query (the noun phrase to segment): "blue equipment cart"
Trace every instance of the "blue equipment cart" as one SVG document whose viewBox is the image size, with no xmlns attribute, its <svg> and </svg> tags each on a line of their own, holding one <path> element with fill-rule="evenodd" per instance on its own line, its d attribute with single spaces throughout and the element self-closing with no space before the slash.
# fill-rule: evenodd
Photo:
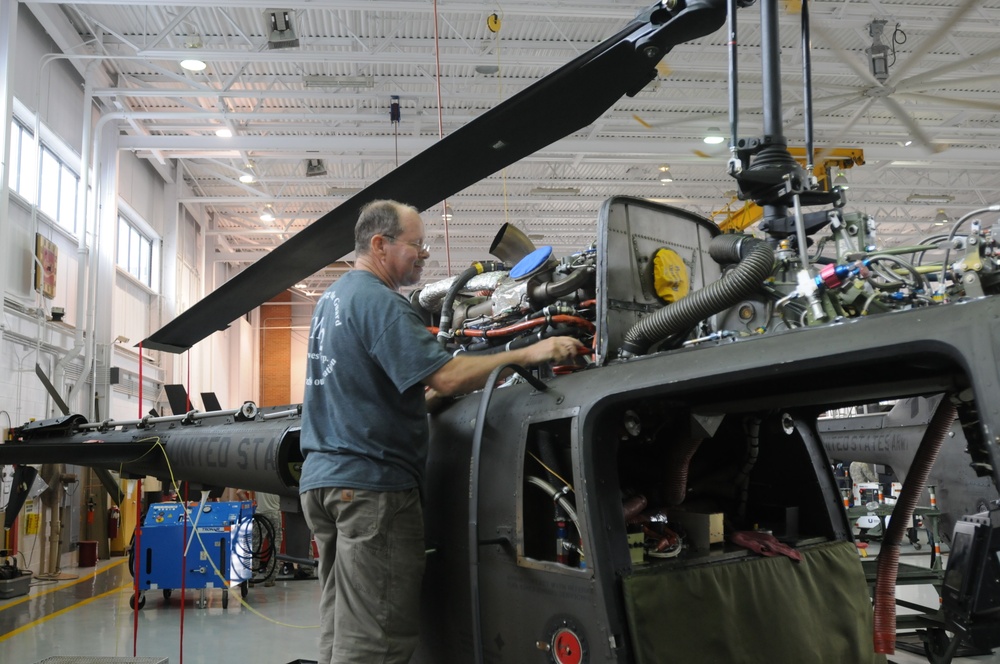
<svg viewBox="0 0 1000 664">
<path fill-rule="evenodd" d="M 205 588 L 223 588 L 222 607 L 228 609 L 228 587 L 239 584 L 242 597 L 246 597 L 251 568 L 253 503 L 249 501 L 190 503 L 186 524 L 184 503 L 153 503 L 147 512 L 139 539 L 139 608 L 144 607 L 146 590 L 161 590 L 168 600 L 173 589 L 182 588 L 189 589 L 201 589 L 199 607 L 205 607 Z M 129 604 L 134 609 L 136 599 L 133 594 Z"/>
</svg>

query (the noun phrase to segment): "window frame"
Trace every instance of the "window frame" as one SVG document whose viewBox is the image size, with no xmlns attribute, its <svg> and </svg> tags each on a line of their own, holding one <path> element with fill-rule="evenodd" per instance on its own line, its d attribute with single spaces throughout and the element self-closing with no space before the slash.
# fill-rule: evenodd
<svg viewBox="0 0 1000 664">
<path fill-rule="evenodd" d="M 123 201 L 119 199 L 118 220 L 115 233 L 115 265 L 118 272 L 126 276 L 153 294 L 159 293 L 160 284 L 160 254 L 162 246 L 162 239 L 137 212 Z M 124 256 L 122 247 L 123 225 L 128 229 L 128 239 L 129 243 Z M 136 253 L 132 247 L 132 242 L 140 240 L 140 249 L 146 248 L 144 263 L 142 253 Z M 127 264 L 122 263 L 123 258 Z"/>
</svg>

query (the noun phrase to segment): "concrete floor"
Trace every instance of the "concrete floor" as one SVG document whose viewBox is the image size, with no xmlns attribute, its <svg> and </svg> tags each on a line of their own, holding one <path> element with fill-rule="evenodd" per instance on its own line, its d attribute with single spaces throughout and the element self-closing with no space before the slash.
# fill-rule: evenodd
<svg viewBox="0 0 1000 664">
<path fill-rule="evenodd" d="M 206 590 L 207 608 L 197 608 L 200 590 L 187 590 L 184 603 L 183 622 L 178 590 L 166 601 L 161 592 L 147 592 L 145 607 L 136 613 L 130 609 L 131 581 L 124 557 L 109 561 L 100 561 L 97 567 L 63 569 L 63 575 L 79 577 L 56 582 L 34 581 L 29 595 L 0 601 L 0 661 L 4 664 L 33 664 L 50 657 L 134 657 L 165 658 L 171 663 L 202 664 L 225 662 L 249 662 L 265 664 L 280 664 L 316 659 L 318 584 L 315 580 L 278 580 L 275 587 L 253 586 L 241 606 L 239 590 L 230 593 L 228 609 L 222 609 L 222 590 Z"/>
<path fill-rule="evenodd" d="M 287 664 L 316 658 L 318 583 L 313 580 L 297 580 L 281 577 L 273 588 L 255 584 L 241 603 L 239 590 L 230 593 L 228 610 L 222 608 L 222 590 L 211 589 L 206 592 L 207 608 L 197 608 L 200 590 L 188 590 L 184 601 L 183 622 L 178 590 L 166 601 L 160 591 L 147 593 L 144 609 L 134 613 L 129 607 L 131 580 L 124 557 L 98 563 L 97 567 L 63 569 L 63 576 L 77 577 L 56 581 L 33 581 L 28 595 L 0 601 L 0 661 L 4 664 L 34 664 L 51 657 L 143 657 L 183 664 L 203 664 L 223 662 L 249 662 L 264 664 Z M 899 586 L 896 596 L 931 607 L 938 606 L 938 595 L 931 585 Z M 918 565 L 930 564 L 926 546 L 920 554 L 903 545 L 903 563 Z M 888 659 L 896 664 L 916 664 L 928 661 L 922 656 L 899 650 Z M 1000 662 L 1000 653 L 954 659 L 955 664 Z M 876 556 L 877 543 L 869 550 Z"/>
</svg>

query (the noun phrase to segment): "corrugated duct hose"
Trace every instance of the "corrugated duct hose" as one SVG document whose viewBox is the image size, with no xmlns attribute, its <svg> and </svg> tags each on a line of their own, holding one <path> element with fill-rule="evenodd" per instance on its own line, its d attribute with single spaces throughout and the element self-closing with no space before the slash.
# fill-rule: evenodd
<svg viewBox="0 0 1000 664">
<path fill-rule="evenodd" d="M 709 248 L 710 256 L 720 264 L 739 261 L 738 265 L 715 282 L 645 317 L 627 331 L 621 348 L 624 355 L 642 355 L 655 343 L 675 334 L 689 330 L 699 322 L 737 303 L 757 290 L 766 278 L 771 275 L 774 261 L 774 250 L 765 242 L 748 236 L 734 235 L 723 235 L 713 238 Z"/>
<path fill-rule="evenodd" d="M 454 313 L 454 301 L 458 293 L 470 279 L 481 273 L 507 269 L 503 263 L 492 261 L 484 261 L 474 263 L 459 275 L 448 291 L 442 303 L 439 330 L 437 337 L 438 341 L 444 346 L 454 338 L 451 328 Z"/>
<path fill-rule="evenodd" d="M 873 639 L 875 652 L 881 654 L 893 654 L 895 649 L 896 621 L 895 590 L 899 561 L 899 546 L 905 531 L 910 523 L 918 500 L 924 489 L 931 469 L 957 415 L 957 409 L 946 395 L 937 408 L 926 430 L 908 473 L 881 546 L 878 557 L 874 600 Z"/>
</svg>

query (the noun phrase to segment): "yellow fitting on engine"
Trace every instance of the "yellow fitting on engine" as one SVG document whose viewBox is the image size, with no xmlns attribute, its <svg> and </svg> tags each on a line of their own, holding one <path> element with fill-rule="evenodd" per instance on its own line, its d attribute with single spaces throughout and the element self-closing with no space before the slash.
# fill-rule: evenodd
<svg viewBox="0 0 1000 664">
<path fill-rule="evenodd" d="M 690 280 L 687 268 L 679 253 L 667 248 L 659 248 L 653 256 L 653 276 L 654 288 L 658 297 L 668 303 L 672 303 L 686 296 L 690 289 Z"/>
</svg>

